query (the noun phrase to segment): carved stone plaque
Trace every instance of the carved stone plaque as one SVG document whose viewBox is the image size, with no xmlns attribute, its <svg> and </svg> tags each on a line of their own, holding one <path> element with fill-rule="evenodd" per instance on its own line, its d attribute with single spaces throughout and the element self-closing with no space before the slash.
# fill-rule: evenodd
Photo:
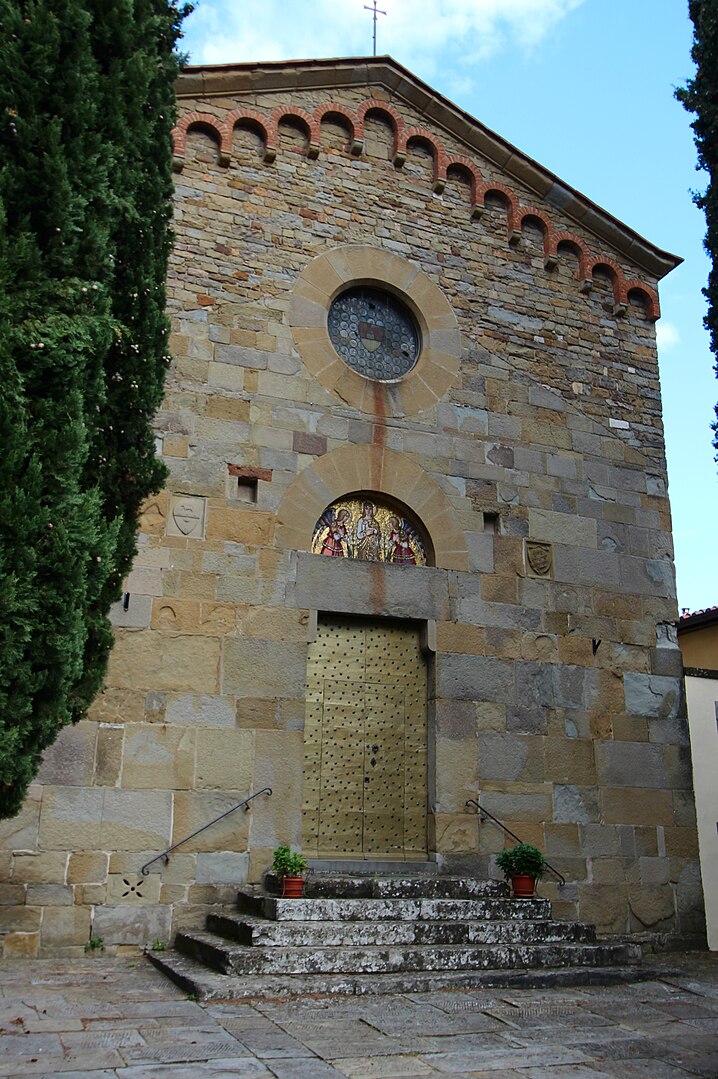
<svg viewBox="0 0 718 1079">
<path fill-rule="evenodd" d="M 526 575 L 543 578 L 551 578 L 553 569 L 552 547 L 550 543 L 536 541 L 527 539 L 524 546 Z"/>
<path fill-rule="evenodd" d="M 205 508 L 206 499 L 204 497 L 176 494 L 171 496 L 170 503 L 170 510 L 167 525 L 167 535 L 182 536 L 189 538 L 203 538 L 204 534 Z"/>
</svg>

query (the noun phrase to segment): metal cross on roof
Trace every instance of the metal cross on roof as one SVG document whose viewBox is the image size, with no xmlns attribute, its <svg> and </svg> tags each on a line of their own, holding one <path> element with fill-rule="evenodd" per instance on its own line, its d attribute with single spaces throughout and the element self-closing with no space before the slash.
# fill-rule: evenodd
<svg viewBox="0 0 718 1079">
<path fill-rule="evenodd" d="M 373 14 L 373 55 L 377 56 L 377 15 L 382 14 L 387 15 L 386 11 L 377 8 L 377 0 L 373 0 L 373 6 L 364 5 L 365 10 L 370 10 Z"/>
</svg>

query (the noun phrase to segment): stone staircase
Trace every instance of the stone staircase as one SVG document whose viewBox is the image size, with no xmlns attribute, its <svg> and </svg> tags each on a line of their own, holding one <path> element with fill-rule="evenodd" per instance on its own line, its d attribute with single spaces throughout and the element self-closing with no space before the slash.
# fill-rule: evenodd
<svg viewBox="0 0 718 1079">
<path fill-rule="evenodd" d="M 152 962 L 184 989 L 202 999 L 293 996 L 308 993 L 355 993 L 400 992 L 501 985 L 530 986 L 618 982 L 651 976 L 651 969 L 640 966 L 640 947 L 626 942 L 597 942 L 593 925 L 552 920 L 548 899 L 513 900 L 505 883 L 448 877 L 368 876 L 310 876 L 303 899 L 283 899 L 257 888 L 245 887 L 239 892 L 236 912 L 207 915 L 206 931 L 178 932 L 173 952 L 149 952 Z"/>
</svg>

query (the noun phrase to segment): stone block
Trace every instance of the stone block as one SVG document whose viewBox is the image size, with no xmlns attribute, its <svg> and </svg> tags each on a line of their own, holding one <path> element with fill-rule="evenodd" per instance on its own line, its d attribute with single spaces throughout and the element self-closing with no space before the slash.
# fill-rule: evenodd
<svg viewBox="0 0 718 1079">
<path fill-rule="evenodd" d="M 158 872 L 150 873 L 144 877 L 140 872 L 120 874 L 110 874 L 107 881 L 106 902 L 108 906 L 114 906 L 122 904 L 142 905 L 158 904 L 161 884 L 161 877 Z"/>
<path fill-rule="evenodd" d="M 37 957 L 39 953 L 40 941 L 40 932 L 13 932 L 4 937 L 2 943 L 3 949 L 2 954 L 4 958 L 28 959 Z"/>
<path fill-rule="evenodd" d="M 263 511 L 230 508 L 210 505 L 207 521 L 207 539 L 228 541 L 251 546 L 263 545 L 271 542 L 274 528 L 274 515 Z"/>
<path fill-rule="evenodd" d="M 606 858 L 617 857 L 622 854 L 621 844 L 618 829 L 602 823 L 589 823 L 587 824 L 579 824 L 578 830 L 581 853 L 592 858 Z"/>
<path fill-rule="evenodd" d="M 580 850 L 579 827 L 576 823 L 547 823 L 544 828 L 545 836 L 545 847 L 546 853 L 550 860 L 555 856 L 570 858 L 574 858 L 578 856 Z"/>
<path fill-rule="evenodd" d="M 529 509 L 529 533 L 531 538 L 564 545 L 589 548 L 595 550 L 597 546 L 597 525 L 595 519 L 591 518 L 539 509 Z"/>
<path fill-rule="evenodd" d="M 60 884 L 27 884 L 27 905 L 43 908 L 49 906 L 68 906 L 74 904 L 74 890 L 72 886 Z"/>
<path fill-rule="evenodd" d="M 42 783 L 61 786 L 86 786 L 92 783 L 95 750 L 96 724 L 91 721 L 82 721 L 75 725 L 67 726 L 62 729 L 56 741 L 44 752 L 42 762 L 38 774 L 38 781 Z"/>
<path fill-rule="evenodd" d="M 481 804 L 491 813 L 505 823 L 511 822 L 522 823 L 535 823 L 539 824 L 550 818 L 550 794 L 548 789 L 535 789 L 524 792 L 516 791 L 503 792 L 482 788 L 480 799 Z"/>
<path fill-rule="evenodd" d="M 580 739 L 564 739 L 547 738 L 544 745 L 545 775 L 546 779 L 555 783 L 586 787 L 594 785 L 596 781 L 596 771 L 594 759 L 594 747 L 592 741 Z"/>
<path fill-rule="evenodd" d="M 600 785 L 610 787 L 642 787 L 661 788 L 665 786 L 665 773 L 662 747 L 645 742 L 606 741 L 595 744 L 597 771 Z"/>
<path fill-rule="evenodd" d="M 100 836 L 104 796 L 103 789 L 83 787 L 45 787 L 40 815 L 39 842 L 43 850 L 95 849 L 102 846 Z"/>
<path fill-rule="evenodd" d="M 556 784 L 553 789 L 553 821 L 561 823 L 590 823 L 599 821 L 599 809 L 598 790 L 592 786 L 580 786 L 568 784 Z"/>
<path fill-rule="evenodd" d="M 40 906 L 17 905 L 19 906 L 0 906 L 0 934 L 11 932 L 37 932 L 40 928 L 42 913 Z"/>
<path fill-rule="evenodd" d="M 43 950 L 51 953 L 55 949 L 73 946 L 83 946 L 88 940 L 90 936 L 90 910 L 77 906 L 44 907 L 40 934 L 41 946 Z"/>
<path fill-rule="evenodd" d="M 652 886 L 662 886 L 669 883 L 671 879 L 671 863 L 669 858 L 653 858 L 641 857 L 639 861 L 640 882 L 645 885 Z"/>
<path fill-rule="evenodd" d="M 245 852 L 241 853 L 221 851 L 210 853 L 205 852 L 197 854 L 196 880 L 198 884 L 242 884 L 247 882 L 248 878 L 249 855 Z"/>
<path fill-rule="evenodd" d="M 272 787 L 273 796 L 259 798 L 252 803 L 251 820 L 251 847 L 273 848 L 280 843 L 298 846 L 301 841 L 301 806 L 304 764 L 304 740 L 302 731 L 283 731 L 257 730 L 255 734 L 255 752 L 254 789 L 258 790 L 266 786 Z"/>
<path fill-rule="evenodd" d="M 610 824 L 629 824 L 647 826 L 670 825 L 673 820 L 673 804 L 671 792 L 649 788 L 624 788 L 602 788 L 601 795 L 604 820 Z"/>
<path fill-rule="evenodd" d="M 294 699 L 303 696 L 306 671 L 306 646 L 296 642 L 286 642 L 267 640 L 259 638 L 229 638 L 224 641 L 223 656 L 223 691 L 239 696 L 262 697 L 289 697 Z"/>
<path fill-rule="evenodd" d="M 478 816 L 465 813 L 451 814 L 445 814 L 437 813 L 435 817 L 435 834 L 436 850 L 441 854 L 464 853 L 478 853 L 479 847 L 479 825 Z"/>
<path fill-rule="evenodd" d="M 172 907 L 155 905 L 149 906 L 133 906 L 124 904 L 119 906 L 100 906 L 95 908 L 92 923 L 92 935 L 101 937 L 106 945 L 150 945 L 156 938 L 165 941 L 170 940 Z"/>
<path fill-rule="evenodd" d="M 123 689 L 147 689 L 210 694 L 216 693 L 219 687 L 220 642 L 217 638 L 197 636 L 173 636 L 153 631 L 121 631 L 111 652 L 107 680 L 111 687 Z"/>
<path fill-rule="evenodd" d="M 168 791 L 142 790 L 117 790 L 108 788 L 104 792 L 104 806 L 102 815 L 100 847 L 105 850 L 142 851 L 153 848 L 157 853 L 169 845 L 172 815 L 172 794 Z"/>
<path fill-rule="evenodd" d="M 43 851 L 16 851 L 13 860 L 12 879 L 13 883 L 65 884 L 66 874 L 68 857 L 65 851 L 53 850 Z"/>
<path fill-rule="evenodd" d="M 491 574 L 494 570 L 494 539 L 493 534 L 485 532 L 466 532 L 466 538 L 469 560 L 469 569 L 473 572 Z"/>
<path fill-rule="evenodd" d="M 360 614 L 381 614 L 385 616 L 440 620 L 450 620 L 447 570 L 428 567 L 405 567 L 382 563 L 374 563 L 331 558 L 300 553 L 297 559 L 296 606 L 303 609 L 319 609 Z"/>
<path fill-rule="evenodd" d="M 243 729 L 278 729 L 280 725 L 279 718 L 280 708 L 283 702 L 272 698 L 240 698 L 236 702 L 236 725 Z"/>
<path fill-rule="evenodd" d="M 206 694 L 199 695 L 185 694 L 170 699 L 167 705 L 164 720 L 169 724 L 177 726 L 192 727 L 234 728 L 235 724 L 235 706 L 233 701 L 224 697 Z"/>
<path fill-rule="evenodd" d="M 0 821 L 0 847 L 9 850 L 34 850 L 37 845 L 41 802 L 39 798 L 30 794 L 26 799 L 17 815 L 9 819 Z"/>
<path fill-rule="evenodd" d="M 478 655 L 484 655 L 486 650 L 486 633 L 485 628 L 459 622 L 439 622 L 436 626 L 436 647 L 439 652 L 451 652 Z"/>
<path fill-rule="evenodd" d="M 154 724 L 134 726 L 127 731 L 122 769 L 122 788 L 143 788 L 154 789 L 163 788 L 171 790 L 186 789 L 193 787 L 195 759 L 195 733 L 192 729 Z"/>
<path fill-rule="evenodd" d="M 627 920 L 627 889 L 626 885 L 602 884 L 581 884 L 579 888 L 579 920 L 594 924 L 599 933 L 618 935 L 626 932 L 628 928 Z"/>
<path fill-rule="evenodd" d="M 531 782 L 542 782 L 544 777 L 542 755 L 542 739 L 514 734 L 488 731 L 478 733 L 477 740 L 478 772 L 480 781 Z"/>
<path fill-rule="evenodd" d="M 68 884 L 101 883 L 106 880 L 108 868 L 108 856 L 106 852 L 100 851 L 75 851 L 69 855 L 66 877 Z"/>
<path fill-rule="evenodd" d="M 631 912 L 643 928 L 654 928 L 664 922 L 668 925 L 675 915 L 675 902 L 672 886 L 666 885 L 652 887 L 644 885 L 629 887 L 628 896 Z"/>
<path fill-rule="evenodd" d="M 479 657 L 454 653 L 444 653 L 436 656 L 437 682 L 437 695 L 443 698 L 463 700 L 510 702 L 515 699 L 514 671 L 513 664 L 490 657 Z"/>
<path fill-rule="evenodd" d="M 434 707 L 436 733 L 437 739 L 458 741 L 462 743 L 468 743 L 475 737 L 477 726 L 476 707 L 473 702 L 444 700 L 435 700 Z"/>
<path fill-rule="evenodd" d="M 123 689 L 105 687 L 95 699 L 88 712 L 88 718 L 98 723 L 113 724 L 121 724 L 142 721 L 144 717 L 145 690 Z"/>
<path fill-rule="evenodd" d="M 95 759 L 94 786 L 114 786 L 118 784 L 122 765 L 124 738 L 124 729 L 104 724 L 99 724 L 97 732 L 97 737 L 95 749 Z"/>
<path fill-rule="evenodd" d="M 254 761 L 254 738 L 251 732 L 242 730 L 198 730 L 196 738 L 196 766 L 194 786 L 198 789 L 212 789 L 250 793 Z"/>
<path fill-rule="evenodd" d="M 111 624 L 115 627 L 134 628 L 147 628 L 150 623 L 152 608 L 152 596 L 139 594 L 135 592 L 127 592 L 125 596 L 110 607 L 109 616 Z"/>
<path fill-rule="evenodd" d="M 211 825 L 194 838 L 183 844 L 181 850 L 182 855 L 200 852 L 231 851 L 243 851 L 247 849 L 250 823 L 255 810 L 238 809 L 219 821 L 215 819 L 230 810 L 241 800 L 235 793 L 224 793 L 205 791 L 186 791 L 175 794 L 172 839 L 173 844 L 185 839 L 199 829 Z"/>
<path fill-rule="evenodd" d="M 514 734 L 520 734 L 543 735 L 547 733 L 548 725 L 547 709 L 538 707 L 534 706 L 526 708 L 519 706 L 506 706 L 506 730 Z"/>
<path fill-rule="evenodd" d="M 624 673 L 624 682 L 626 710 L 629 714 L 665 719 L 672 719 L 677 716 L 680 700 L 680 691 L 679 682 L 673 677 L 630 672 Z"/>
<path fill-rule="evenodd" d="M 435 804 L 437 813 L 455 813 L 464 810 L 467 798 L 476 796 L 478 778 L 476 756 L 472 741 L 462 742 L 451 740 L 436 740 L 436 785 Z"/>
</svg>

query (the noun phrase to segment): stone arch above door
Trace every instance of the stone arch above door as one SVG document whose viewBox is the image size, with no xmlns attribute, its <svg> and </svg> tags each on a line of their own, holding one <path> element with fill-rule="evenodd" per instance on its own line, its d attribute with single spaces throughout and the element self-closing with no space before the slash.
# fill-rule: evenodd
<svg viewBox="0 0 718 1079">
<path fill-rule="evenodd" d="M 300 474 L 287 490 L 279 506 L 276 537 L 279 545 L 287 549 L 310 551 L 315 524 L 327 506 L 343 495 L 352 492 L 373 492 L 405 504 L 422 523 L 428 534 L 434 550 L 434 565 L 446 569 L 468 570 L 468 557 L 465 534 L 457 520 L 457 512 L 436 482 L 412 457 L 378 446 L 361 446 L 347 445 L 318 458 Z"/>
</svg>

